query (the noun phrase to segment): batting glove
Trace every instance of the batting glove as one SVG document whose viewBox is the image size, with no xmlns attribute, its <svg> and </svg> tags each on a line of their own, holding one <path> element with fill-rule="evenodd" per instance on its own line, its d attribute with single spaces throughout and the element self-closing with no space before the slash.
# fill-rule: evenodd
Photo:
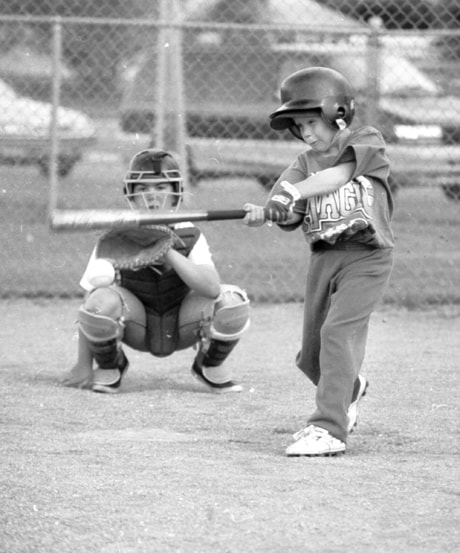
<svg viewBox="0 0 460 553">
<path fill-rule="evenodd" d="M 282 181 L 280 184 L 281 190 L 269 199 L 265 207 L 265 212 L 268 220 L 279 223 L 285 222 L 289 217 L 292 214 L 295 203 L 300 197 L 300 193 L 295 186 L 287 181 Z"/>
</svg>

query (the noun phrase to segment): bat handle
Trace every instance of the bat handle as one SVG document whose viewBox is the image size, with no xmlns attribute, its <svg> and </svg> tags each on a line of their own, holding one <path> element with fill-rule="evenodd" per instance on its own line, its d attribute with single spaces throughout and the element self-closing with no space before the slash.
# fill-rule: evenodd
<svg viewBox="0 0 460 553">
<path fill-rule="evenodd" d="M 217 220 L 228 220 L 243 219 L 247 212 L 242 209 L 235 209 L 231 210 L 214 210 L 209 212 L 207 218 L 208 221 Z"/>
<path fill-rule="evenodd" d="M 247 212 L 243 209 L 235 209 L 233 210 L 214 210 L 208 213 L 207 220 L 229 220 L 242 219 L 246 216 Z M 271 218 L 272 213 L 266 208 L 264 208 L 264 213 L 265 221 L 270 221 L 277 222 Z"/>
</svg>

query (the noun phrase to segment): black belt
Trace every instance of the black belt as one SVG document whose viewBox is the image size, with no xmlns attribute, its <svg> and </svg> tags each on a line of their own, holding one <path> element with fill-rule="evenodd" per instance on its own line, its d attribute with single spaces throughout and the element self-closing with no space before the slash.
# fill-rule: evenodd
<svg viewBox="0 0 460 553">
<path fill-rule="evenodd" d="M 333 244 L 321 240 L 311 244 L 311 252 L 317 252 L 329 250 L 371 250 L 376 248 L 365 244 L 361 242 L 352 241 L 348 240 L 339 240 Z"/>
</svg>

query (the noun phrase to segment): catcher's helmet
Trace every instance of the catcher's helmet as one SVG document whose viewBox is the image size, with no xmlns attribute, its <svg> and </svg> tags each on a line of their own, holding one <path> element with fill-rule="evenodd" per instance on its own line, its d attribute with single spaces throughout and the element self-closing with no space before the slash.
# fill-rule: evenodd
<svg viewBox="0 0 460 553">
<path fill-rule="evenodd" d="M 159 149 L 150 148 L 139 152 L 130 160 L 128 171 L 124 180 L 124 193 L 128 200 L 132 199 L 135 185 L 140 183 L 144 184 L 166 182 L 170 183 L 173 187 L 173 191 L 174 198 L 173 205 L 178 206 L 183 195 L 183 181 L 178 164 L 171 154 L 166 151 Z"/>
<path fill-rule="evenodd" d="M 300 116 L 311 110 L 320 110 L 323 119 L 331 126 L 337 126 L 337 120 L 343 120 L 347 126 L 351 124 L 354 114 L 354 95 L 350 84 L 342 74 L 332 69 L 323 67 L 311 67 L 294 72 L 284 80 L 281 86 L 281 99 L 282 105 L 270 115 L 270 124 L 273 129 L 278 130 L 288 129 L 298 138 L 302 138 L 292 117 Z"/>
</svg>

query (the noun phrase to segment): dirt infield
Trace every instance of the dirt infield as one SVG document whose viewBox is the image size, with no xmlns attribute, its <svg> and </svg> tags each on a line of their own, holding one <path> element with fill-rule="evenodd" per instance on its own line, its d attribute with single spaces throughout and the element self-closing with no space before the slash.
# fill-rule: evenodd
<svg viewBox="0 0 460 553">
<path fill-rule="evenodd" d="M 192 350 L 161 360 L 128 349 L 131 365 L 122 394 L 112 397 L 62 387 L 58 382 L 75 357 L 74 323 L 78 300 L 20 300 L 2 300 L 0 415 L 1 498 L 0 553 L 84 553 L 240 553 L 244 552 L 385 553 L 389 552 L 444 553 L 459 551 L 459 406 L 460 310 L 410 311 L 383 309 L 373 316 L 364 371 L 370 381 L 369 393 L 362 403 L 358 428 L 349 440 L 347 454 L 336 458 L 285 458 L 284 449 L 291 442 L 290 434 L 303 426 L 313 406 L 313 389 L 292 364 L 300 338 L 302 304 L 254 305 L 251 328 L 229 360 L 246 391 L 233 397 L 209 395 L 189 374 Z"/>
</svg>

